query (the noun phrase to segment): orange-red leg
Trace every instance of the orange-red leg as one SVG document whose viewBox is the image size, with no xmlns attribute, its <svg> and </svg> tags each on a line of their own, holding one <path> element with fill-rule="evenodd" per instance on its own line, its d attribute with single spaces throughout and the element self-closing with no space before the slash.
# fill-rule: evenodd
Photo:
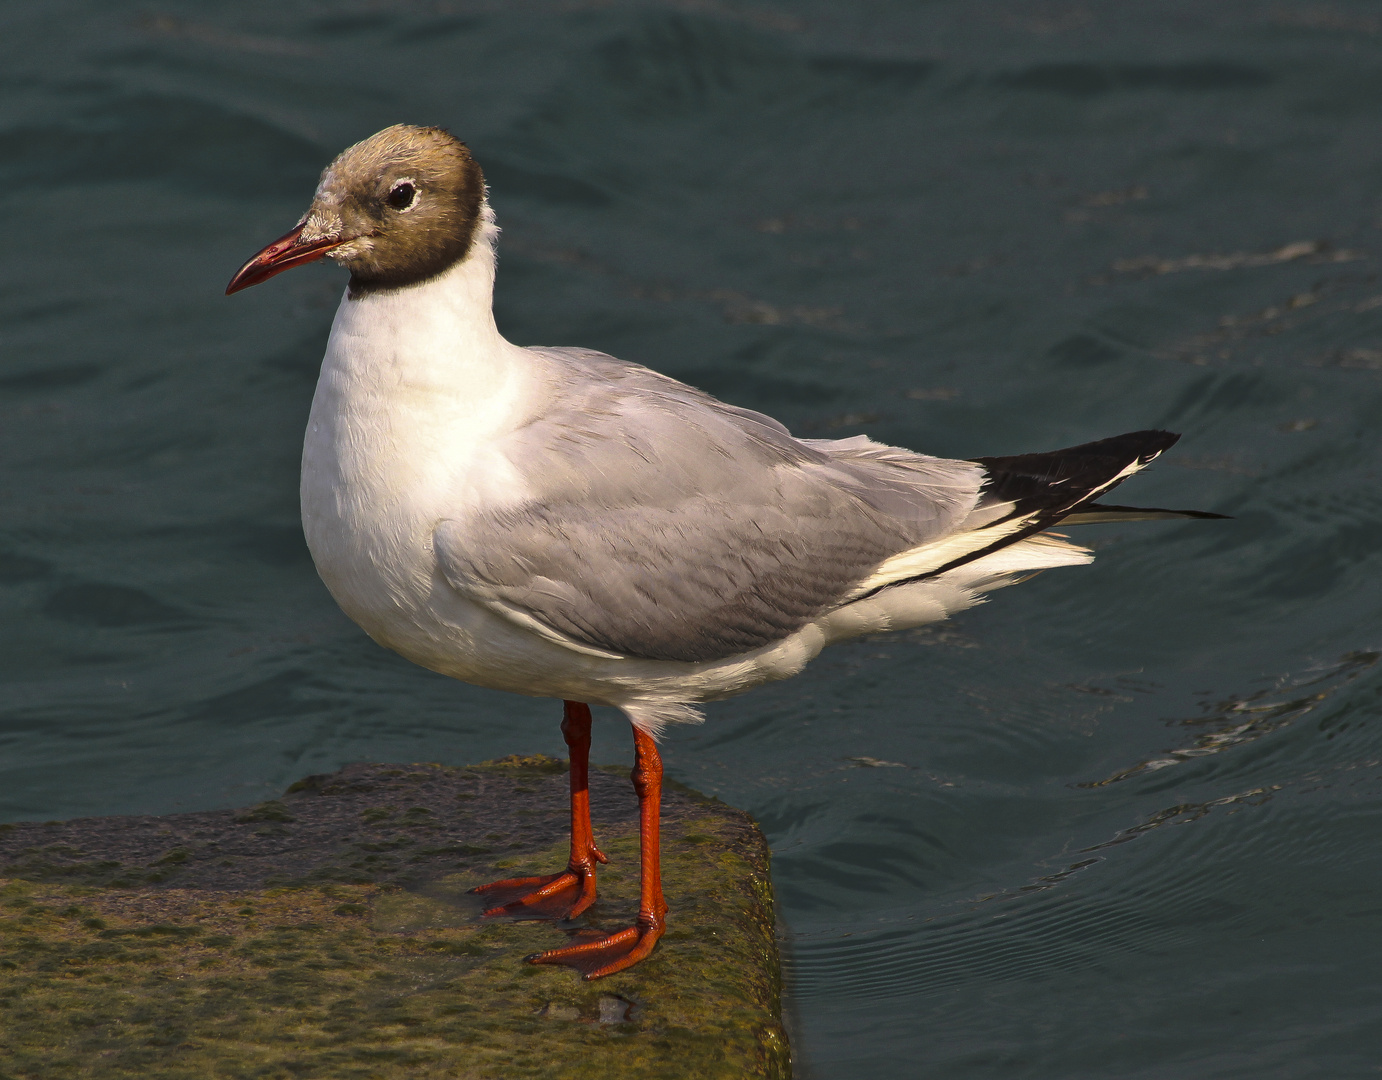
<svg viewBox="0 0 1382 1080">
<path fill-rule="evenodd" d="M 569 751 L 571 804 L 571 852 L 567 870 L 547 876 L 502 880 L 475 888 L 470 892 L 502 901 L 484 912 L 484 916 L 506 916 L 570 919 L 582 914 L 596 899 L 595 864 L 608 861 L 595 845 L 589 812 L 588 763 L 592 717 L 587 704 L 565 701 L 562 731 Z"/>
<path fill-rule="evenodd" d="M 661 888 L 659 839 L 662 764 L 654 739 L 635 727 L 636 762 L 631 777 L 640 802 L 641 873 L 639 913 L 635 925 L 603 938 L 528 956 L 528 961 L 537 964 L 559 964 L 575 968 L 588 981 L 626 969 L 647 957 L 664 931 L 667 908 Z"/>
</svg>

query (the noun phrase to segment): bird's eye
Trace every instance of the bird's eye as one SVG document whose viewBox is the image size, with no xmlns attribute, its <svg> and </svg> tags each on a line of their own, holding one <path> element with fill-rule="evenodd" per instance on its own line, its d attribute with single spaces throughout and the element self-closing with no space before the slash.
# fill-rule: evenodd
<svg viewBox="0 0 1382 1080">
<path fill-rule="evenodd" d="M 417 188 L 412 180 L 398 180 L 392 187 L 385 201 L 393 209 L 401 212 L 410 209 L 416 200 Z"/>
</svg>

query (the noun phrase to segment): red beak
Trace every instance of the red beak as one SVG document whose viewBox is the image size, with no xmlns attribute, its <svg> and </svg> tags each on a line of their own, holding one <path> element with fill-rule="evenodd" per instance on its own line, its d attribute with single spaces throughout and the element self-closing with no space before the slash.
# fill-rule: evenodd
<svg viewBox="0 0 1382 1080">
<path fill-rule="evenodd" d="M 226 296 L 262 282 L 291 268 L 318 260 L 331 250 L 347 242 L 348 237 L 327 237 L 305 242 L 300 238 L 304 226 L 300 225 L 267 246 L 250 259 L 233 277 L 226 288 Z"/>
</svg>

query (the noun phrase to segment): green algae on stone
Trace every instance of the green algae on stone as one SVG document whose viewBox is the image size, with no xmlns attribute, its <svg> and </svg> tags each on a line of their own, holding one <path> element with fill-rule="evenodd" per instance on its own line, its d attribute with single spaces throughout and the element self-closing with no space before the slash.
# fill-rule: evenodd
<svg viewBox="0 0 1382 1080">
<path fill-rule="evenodd" d="M 565 861 L 564 775 L 555 759 L 517 759 L 457 770 L 431 766 L 356 766 L 297 788 L 253 821 L 254 810 L 140 820 L 127 851 L 112 843 L 120 819 L 94 819 L 113 859 L 92 859 L 76 824 L 18 823 L 0 842 L 0 1030 L 0 1077 L 27 1080 L 82 1078 L 385 1078 L 786 1077 L 789 1057 L 779 1017 L 779 988 L 766 845 L 746 815 L 683 790 L 669 791 L 664 816 L 664 884 L 671 910 L 667 934 L 647 962 L 606 979 L 586 984 L 565 968 L 524 965 L 524 955 L 561 944 L 576 927 L 613 928 L 629 924 L 637 910 L 638 831 L 623 777 L 591 775 L 596 832 L 611 864 L 601 869 L 601 899 L 574 925 L 480 920 L 469 887 L 495 877 L 556 871 Z M 298 827 L 315 855 L 284 855 L 289 872 L 277 872 L 265 846 L 289 846 Z M 372 874 L 357 866 L 371 844 L 393 860 Z M 121 885 L 84 869 L 101 860 L 121 864 Z M 533 818 L 503 821 L 520 807 L 547 807 Z M 257 835 L 266 822 L 290 831 L 287 837 Z M 155 866 L 178 879 L 149 880 Z M 365 811 L 388 806 L 385 819 Z"/>
</svg>

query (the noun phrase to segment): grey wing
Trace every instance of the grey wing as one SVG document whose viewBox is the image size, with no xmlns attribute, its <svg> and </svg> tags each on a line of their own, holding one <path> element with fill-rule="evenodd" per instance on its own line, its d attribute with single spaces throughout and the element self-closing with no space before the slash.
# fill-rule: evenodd
<svg viewBox="0 0 1382 1080">
<path fill-rule="evenodd" d="M 598 654 L 693 662 L 719 659 L 779 641 L 838 603 L 885 559 L 954 529 L 975 503 L 983 471 L 972 463 L 941 461 L 859 440 L 803 443 L 767 417 L 729 406 L 665 376 L 594 353 L 543 349 L 560 390 L 549 409 L 506 441 L 500 449 L 528 483 L 534 497 L 517 507 L 442 522 L 434 540 L 443 571 L 453 588 L 545 636 Z"/>
</svg>

